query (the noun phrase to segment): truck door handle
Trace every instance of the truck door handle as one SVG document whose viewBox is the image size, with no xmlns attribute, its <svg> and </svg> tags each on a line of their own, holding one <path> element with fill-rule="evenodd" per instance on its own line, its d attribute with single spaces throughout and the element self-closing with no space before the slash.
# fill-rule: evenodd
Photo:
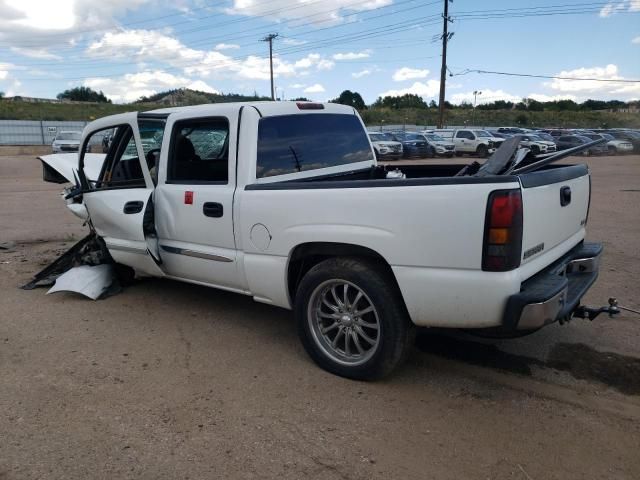
<svg viewBox="0 0 640 480">
<path fill-rule="evenodd" d="M 205 202 L 203 205 L 203 211 L 204 215 L 210 217 L 219 218 L 223 216 L 223 205 L 219 203 L 215 202 Z"/>
<path fill-rule="evenodd" d="M 571 188 L 568 186 L 563 186 L 560 191 L 560 202 L 562 207 L 563 207 L 571 203 Z"/>
<path fill-rule="evenodd" d="M 130 202 L 126 202 L 123 209 L 123 213 L 128 214 L 134 214 L 138 213 L 142 211 L 144 205 L 144 201 L 128 201 Z"/>
</svg>

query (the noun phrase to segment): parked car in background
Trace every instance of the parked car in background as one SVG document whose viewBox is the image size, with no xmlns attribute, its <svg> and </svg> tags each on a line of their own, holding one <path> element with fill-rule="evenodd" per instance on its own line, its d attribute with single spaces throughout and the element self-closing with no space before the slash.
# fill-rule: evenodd
<svg viewBox="0 0 640 480">
<path fill-rule="evenodd" d="M 526 133 L 526 130 L 518 127 L 500 127 L 496 130 L 500 133 L 511 134 L 519 134 Z"/>
<path fill-rule="evenodd" d="M 404 158 L 416 158 L 435 157 L 435 148 L 430 145 L 422 134 L 411 132 L 391 132 L 390 135 L 393 140 L 401 143 L 402 145 Z"/>
<path fill-rule="evenodd" d="M 537 155 L 549 153 L 556 152 L 557 148 L 555 142 L 551 141 L 544 140 L 536 134 L 520 134 L 514 135 L 520 139 L 520 146 L 530 149 L 532 155 Z"/>
<path fill-rule="evenodd" d="M 402 142 L 394 141 L 390 135 L 380 132 L 368 132 L 368 135 L 374 149 L 377 160 L 397 160 L 403 157 L 403 147 Z"/>
<path fill-rule="evenodd" d="M 634 153 L 640 153 L 640 134 L 636 132 L 629 130 L 610 130 L 606 132 L 613 137 L 618 140 L 623 140 L 628 142 L 632 144 Z"/>
<path fill-rule="evenodd" d="M 56 135 L 52 144 L 52 149 L 53 153 L 73 152 L 77 152 L 79 150 L 82 133 L 77 131 L 59 131 Z"/>
<path fill-rule="evenodd" d="M 487 130 L 493 137 L 498 138 L 506 139 L 511 137 L 514 135 L 512 134 L 502 133 L 495 130 Z"/>
<path fill-rule="evenodd" d="M 434 132 L 447 140 L 451 140 L 455 146 L 456 155 L 460 156 L 465 153 L 470 154 L 474 154 L 481 157 L 485 157 L 494 152 L 497 147 L 505 140 L 501 138 L 493 137 L 490 133 L 484 130 L 474 129 L 458 129 L 456 130 L 448 129 L 436 130 Z"/>
<path fill-rule="evenodd" d="M 608 151 L 608 153 L 613 155 L 618 154 L 629 153 L 633 152 L 633 144 L 629 141 L 625 140 L 617 139 L 610 135 L 605 133 L 586 133 L 582 135 L 589 138 L 592 140 L 597 140 L 603 138 L 607 140 L 606 144 Z"/>
<path fill-rule="evenodd" d="M 589 138 L 585 136 L 577 135 L 564 135 L 559 137 L 556 142 L 557 148 L 559 150 L 563 150 L 571 148 L 588 143 L 594 141 Z M 585 155 L 603 155 L 608 153 L 607 146 L 602 144 L 590 148 L 587 150 L 585 150 Z"/>
<path fill-rule="evenodd" d="M 550 134 L 545 132 L 545 131 L 540 130 L 536 132 L 534 134 L 543 140 L 554 143 L 555 146 L 555 138 L 551 135 Z"/>
<path fill-rule="evenodd" d="M 455 152 L 455 145 L 452 141 L 446 140 L 442 137 L 434 133 L 430 133 L 429 131 L 423 131 L 422 134 L 426 138 L 428 142 L 435 150 L 436 155 L 440 156 L 444 156 L 450 158 L 454 156 Z"/>
</svg>

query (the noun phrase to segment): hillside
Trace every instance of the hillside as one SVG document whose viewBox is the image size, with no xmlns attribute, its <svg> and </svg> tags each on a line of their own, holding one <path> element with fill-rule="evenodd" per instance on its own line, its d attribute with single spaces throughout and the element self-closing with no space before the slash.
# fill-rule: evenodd
<svg viewBox="0 0 640 480">
<path fill-rule="evenodd" d="M 12 101 L 0 99 L 0 120 L 66 120 L 87 121 L 113 114 L 131 111 L 144 111 L 172 106 L 263 100 L 270 100 L 266 97 L 232 94 L 219 94 L 183 89 L 162 92 L 129 104 L 87 103 L 78 104 Z M 476 110 L 474 123 L 473 110 L 462 106 L 455 106 L 446 111 L 446 124 L 459 126 L 473 123 L 486 126 L 519 125 L 531 127 L 538 126 L 577 127 L 619 127 L 640 128 L 640 114 L 592 110 L 570 111 L 521 111 L 512 109 L 498 110 Z M 434 126 L 437 121 L 437 108 L 404 108 L 396 109 L 376 105 L 360 112 L 367 125 L 394 124 L 425 125 Z"/>
</svg>

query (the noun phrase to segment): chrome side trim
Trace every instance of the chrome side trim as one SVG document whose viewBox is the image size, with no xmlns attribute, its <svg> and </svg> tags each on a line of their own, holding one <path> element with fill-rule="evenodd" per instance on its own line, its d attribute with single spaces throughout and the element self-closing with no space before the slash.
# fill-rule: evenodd
<svg viewBox="0 0 640 480">
<path fill-rule="evenodd" d="M 143 248 L 139 248 L 109 243 L 106 243 L 107 248 L 131 253 L 142 254 L 146 254 L 147 250 Z"/>
<path fill-rule="evenodd" d="M 528 330 L 537 329 L 549 323 L 553 323 L 564 306 L 569 288 L 565 288 L 548 300 L 543 302 L 528 304 L 523 308 L 518 325 L 518 330 Z"/>
<path fill-rule="evenodd" d="M 192 257 L 199 258 L 221 262 L 233 262 L 233 259 L 227 257 L 205 253 L 192 250 L 169 246 L 161 245 L 161 249 L 169 253 L 178 254 Z"/>
<path fill-rule="evenodd" d="M 581 258 L 570 261 L 567 265 L 566 270 L 566 274 L 573 273 L 590 273 L 599 270 L 600 260 L 600 255 L 596 255 L 598 256 L 587 258 Z"/>
</svg>

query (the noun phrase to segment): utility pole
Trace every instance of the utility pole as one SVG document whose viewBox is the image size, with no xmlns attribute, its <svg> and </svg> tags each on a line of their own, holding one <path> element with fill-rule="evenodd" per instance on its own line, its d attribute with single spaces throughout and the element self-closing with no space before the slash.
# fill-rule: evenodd
<svg viewBox="0 0 640 480">
<path fill-rule="evenodd" d="M 275 100 L 274 80 L 273 71 L 273 40 L 278 37 L 277 33 L 273 34 L 270 34 L 261 40 L 269 43 L 269 52 L 270 68 L 271 90 L 271 100 Z"/>
<path fill-rule="evenodd" d="M 444 0 L 443 26 L 442 43 L 442 60 L 440 84 L 439 105 L 438 128 L 444 128 L 445 96 L 445 92 L 446 72 L 447 66 L 446 62 L 447 44 L 453 33 L 449 34 L 448 31 L 448 23 L 451 21 L 448 14 L 448 5 L 450 0 Z"/>
</svg>

